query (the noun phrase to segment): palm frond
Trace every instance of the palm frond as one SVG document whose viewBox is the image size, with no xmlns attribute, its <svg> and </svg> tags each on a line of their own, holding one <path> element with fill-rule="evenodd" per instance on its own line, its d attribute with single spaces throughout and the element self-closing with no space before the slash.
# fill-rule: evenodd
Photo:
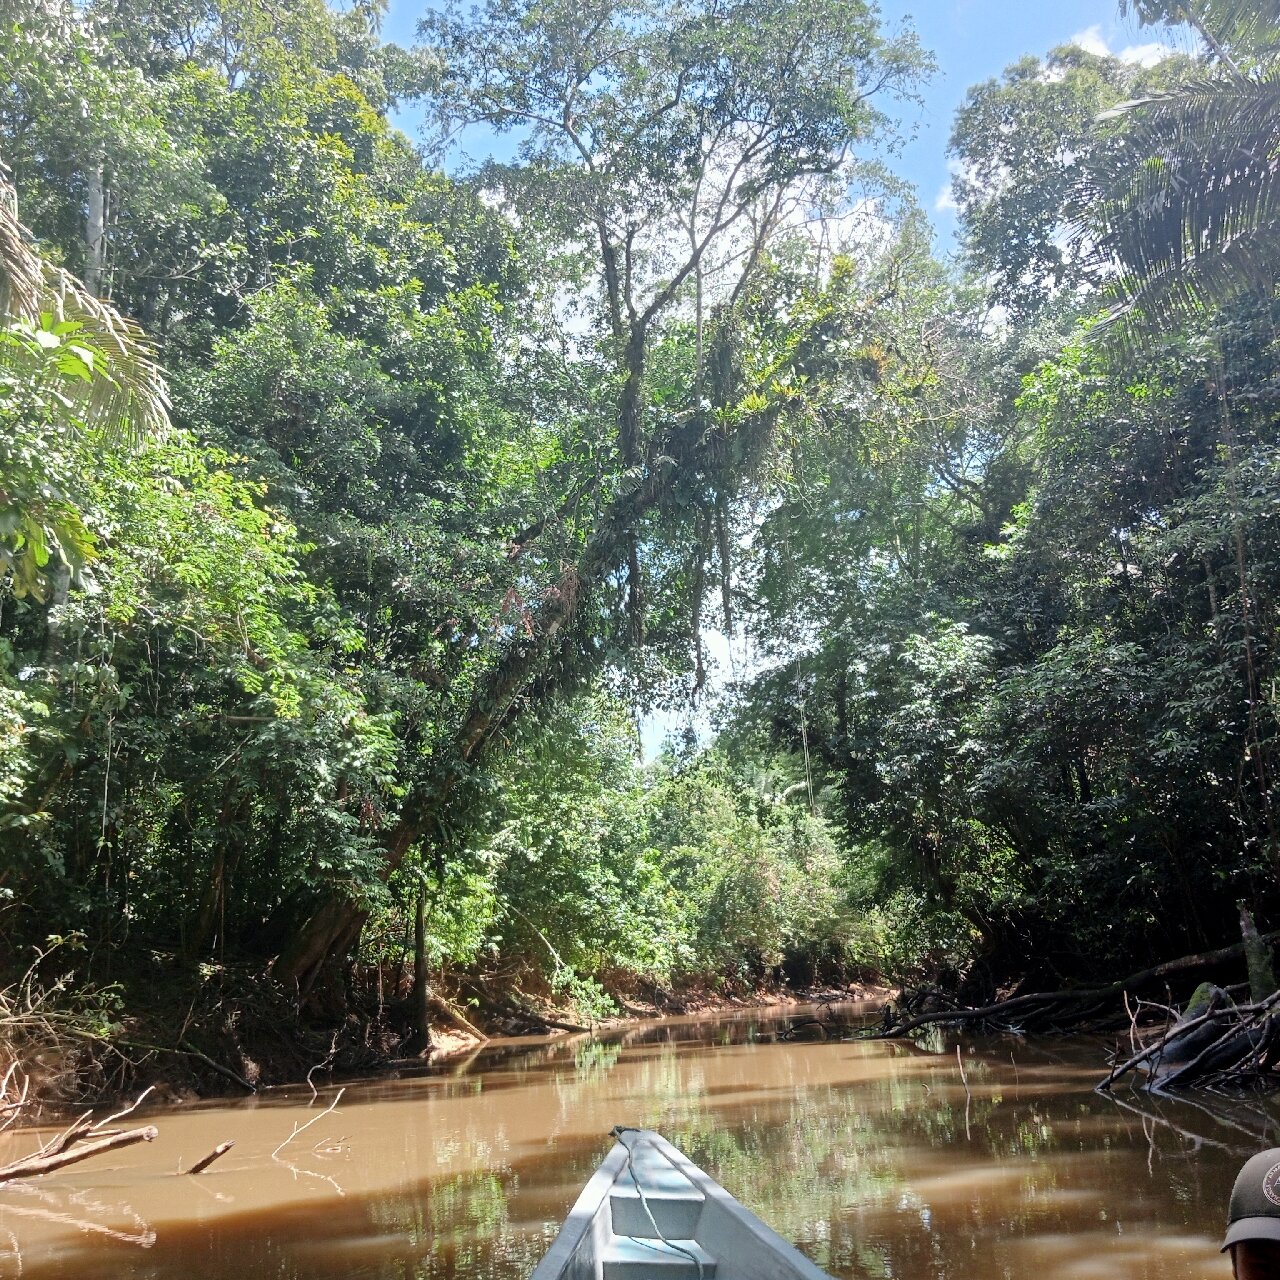
<svg viewBox="0 0 1280 1280">
<path fill-rule="evenodd" d="M 1259 77 L 1232 75 L 1189 83 L 1172 92 L 1126 105 L 1117 111 L 1131 127 L 1096 159 L 1081 193 L 1082 216 L 1075 226 L 1076 243 L 1087 243 L 1098 266 L 1119 268 L 1113 289 L 1117 304 L 1112 318 L 1136 336 L 1144 322 L 1161 325 L 1202 306 L 1248 290 L 1274 290 L 1280 266 L 1274 247 L 1280 232 L 1280 71 Z"/>
<path fill-rule="evenodd" d="M 77 408 L 87 426 L 111 440 L 133 440 L 165 431 L 169 425 L 167 385 L 153 349 L 138 325 L 89 292 L 76 276 L 43 260 L 18 217 L 16 192 L 5 176 L 0 173 L 0 324 L 9 327 L 22 322 L 38 328 L 44 315 L 78 324 L 85 343 L 105 355 L 107 368 L 96 371 L 88 383 L 71 385 L 65 394 L 78 398 Z M 14 359 L 12 347 L 4 359 Z"/>
<path fill-rule="evenodd" d="M 16 192 L 0 172 L 0 316 L 25 316 L 38 315 L 45 285 L 44 277 L 45 265 L 34 251 L 28 235 L 18 219 Z"/>
<path fill-rule="evenodd" d="M 1121 16 L 1134 16 L 1144 25 L 1175 25 L 1188 22 L 1202 33 L 1218 51 L 1247 49 L 1256 54 L 1275 48 L 1280 39 L 1280 0 L 1120 0 Z"/>
</svg>

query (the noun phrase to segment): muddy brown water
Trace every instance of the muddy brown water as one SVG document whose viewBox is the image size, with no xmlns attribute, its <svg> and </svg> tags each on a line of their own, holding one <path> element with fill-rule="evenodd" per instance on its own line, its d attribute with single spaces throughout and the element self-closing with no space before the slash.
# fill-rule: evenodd
<svg viewBox="0 0 1280 1280">
<path fill-rule="evenodd" d="M 525 1280 L 610 1141 L 606 1132 L 617 1122 L 657 1128 L 833 1276 L 949 1280 L 1119 1280 L 1123 1277 L 1229 1277 L 1217 1245 L 1230 1184 L 1243 1158 L 1280 1136 L 1275 1108 L 1252 1099 L 1211 1112 L 1192 1102 L 1154 1104 L 1128 1092 L 1113 1101 L 1092 1093 L 1104 1047 L 1099 1043 L 960 1038 L 962 1078 L 953 1037 L 918 1045 L 886 1042 L 775 1042 L 776 1030 L 804 1013 L 794 1007 L 634 1025 L 609 1037 L 495 1044 L 467 1061 L 415 1076 L 348 1084 L 337 1108 L 324 1114 L 336 1091 L 281 1090 L 242 1103 L 155 1112 L 160 1138 L 36 1181 L 0 1187 L 0 1278 L 112 1280 L 355 1280 Z M 236 1148 L 200 1177 L 174 1176 L 227 1138 Z M 37 1141 L 31 1132 L 0 1138 L 0 1160 L 26 1153 Z M 868 1014 L 857 1006 L 838 1010 L 847 1019 Z"/>
</svg>

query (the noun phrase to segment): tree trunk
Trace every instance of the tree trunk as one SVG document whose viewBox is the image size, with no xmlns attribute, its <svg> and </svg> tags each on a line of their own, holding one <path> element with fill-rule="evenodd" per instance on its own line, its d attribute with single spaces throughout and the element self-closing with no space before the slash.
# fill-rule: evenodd
<svg viewBox="0 0 1280 1280">
<path fill-rule="evenodd" d="M 236 803 L 229 797 L 225 800 L 220 814 L 217 832 L 217 847 L 212 868 L 184 949 L 187 955 L 194 958 L 203 955 L 217 934 L 221 948 L 225 949 L 223 912 L 226 899 L 226 882 L 235 872 L 244 849 L 244 823 L 248 820 L 251 801 L 247 795 Z"/>
<path fill-rule="evenodd" d="M 86 252 L 84 282 L 90 293 L 100 297 L 104 275 L 106 242 L 106 195 L 104 181 L 104 164 L 100 157 L 90 168 L 87 177 L 87 208 L 85 228 Z"/>
<path fill-rule="evenodd" d="M 68 602 L 71 584 L 71 568 L 64 562 L 59 562 L 52 571 L 49 609 L 46 615 L 46 629 L 40 662 L 46 668 L 59 665 L 63 658 L 66 637 L 64 621 L 60 612 Z"/>
<path fill-rule="evenodd" d="M 1238 904 L 1241 930 L 1247 965 L 1251 999 L 1256 1003 L 1264 1000 L 1278 988 L 1270 956 L 1270 948 L 1260 937 L 1252 915 L 1246 903 L 1242 901 Z"/>
<path fill-rule="evenodd" d="M 427 1053 L 431 1047 L 430 1015 L 431 1007 L 431 995 L 426 950 L 426 892 L 420 890 L 417 898 L 414 931 L 414 974 L 412 1011 L 414 1022 L 414 1032 L 411 1042 L 410 1052 L 420 1055 Z"/>
<path fill-rule="evenodd" d="M 665 501 L 680 471 L 713 466 L 723 449 L 723 440 L 692 419 L 674 428 L 652 443 L 649 452 L 654 458 L 681 459 L 681 465 L 645 465 L 641 479 L 610 504 L 575 565 L 566 566 L 555 585 L 545 591 L 535 619 L 535 636 L 516 640 L 480 681 L 450 747 L 441 753 L 445 764 L 435 779 L 426 780 L 405 800 L 399 820 L 388 836 L 380 878 L 385 882 L 425 833 L 434 830 L 465 768 L 477 766 L 501 725 L 510 725 L 513 706 L 537 679 L 547 679 L 555 658 L 562 654 L 593 586 L 625 563 L 633 529 Z M 273 963 L 273 975 L 296 988 L 305 998 L 325 960 L 341 953 L 358 939 L 367 913 L 341 892 L 323 901 Z M 776 410 L 753 419 L 752 429 L 762 442 L 771 432 Z M 748 454 L 756 436 L 739 441 L 738 454 Z"/>
</svg>

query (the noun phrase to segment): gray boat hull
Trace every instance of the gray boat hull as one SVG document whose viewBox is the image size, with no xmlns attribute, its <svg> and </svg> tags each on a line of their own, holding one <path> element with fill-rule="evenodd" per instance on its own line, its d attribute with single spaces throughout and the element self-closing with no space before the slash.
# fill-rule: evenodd
<svg viewBox="0 0 1280 1280">
<path fill-rule="evenodd" d="M 615 1129 L 618 1140 L 579 1197 L 547 1255 L 533 1272 L 530 1280 L 832 1280 L 825 1273 L 736 1200 L 724 1188 L 657 1133 L 649 1130 Z"/>
</svg>

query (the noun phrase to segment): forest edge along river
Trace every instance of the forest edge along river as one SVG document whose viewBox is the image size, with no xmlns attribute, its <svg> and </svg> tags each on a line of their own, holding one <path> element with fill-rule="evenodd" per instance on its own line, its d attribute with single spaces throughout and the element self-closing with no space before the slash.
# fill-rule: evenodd
<svg viewBox="0 0 1280 1280">
<path fill-rule="evenodd" d="M 1218 1249 L 1231 1182 L 1244 1157 L 1265 1145 L 1275 1117 L 1271 1104 L 1254 1100 L 1210 1114 L 1192 1101 L 1095 1094 L 1098 1042 L 936 1036 L 928 1041 L 780 1042 L 776 1033 L 813 1009 L 792 1007 L 644 1022 L 606 1034 L 494 1045 L 456 1063 L 409 1076 L 349 1083 L 331 1111 L 337 1090 L 282 1090 L 232 1104 L 200 1104 L 143 1118 L 159 1124 L 159 1139 L 41 1179 L 0 1188 L 0 1276 L 39 1280 L 69 1275 L 154 1280 L 248 1277 L 465 1277 L 524 1280 L 547 1250 L 571 1204 L 611 1144 L 608 1132 L 618 1122 L 658 1129 L 753 1212 L 833 1276 L 1039 1279 L 1229 1275 Z M 219 1143 L 234 1139 L 236 1146 L 200 1177 L 176 1176 Z M 28 1131 L 6 1136 L 3 1158 L 14 1158 L 38 1136 Z M 871 1005 L 846 1005 L 842 1017 L 873 1019 Z"/>
</svg>

